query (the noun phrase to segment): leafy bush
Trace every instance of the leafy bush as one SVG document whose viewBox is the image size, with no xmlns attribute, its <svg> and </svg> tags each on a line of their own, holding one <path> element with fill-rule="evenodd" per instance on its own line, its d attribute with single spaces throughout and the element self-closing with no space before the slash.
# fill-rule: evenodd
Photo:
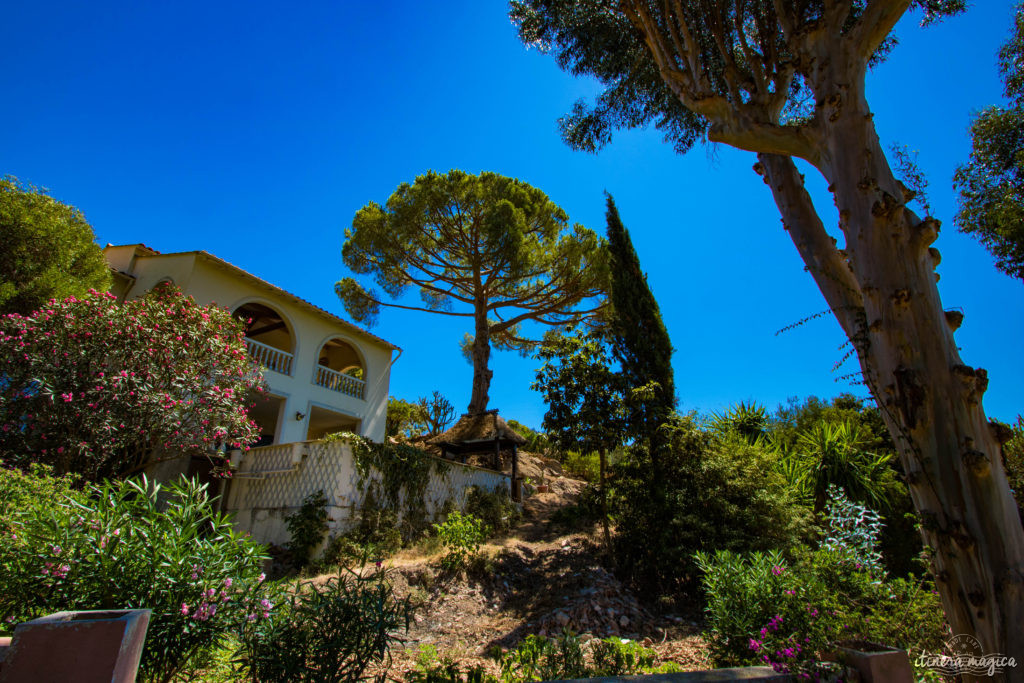
<svg viewBox="0 0 1024 683">
<path fill-rule="evenodd" d="M 946 630 L 938 595 L 924 583 L 900 579 L 889 580 L 880 572 L 853 561 L 848 553 L 830 549 L 801 552 L 793 563 L 786 563 L 779 552 L 751 553 L 743 556 L 727 551 L 697 555 L 707 600 L 707 629 L 705 637 L 717 666 L 768 664 L 781 671 L 804 672 L 814 668 L 814 662 L 840 640 L 861 639 L 916 651 L 939 651 Z"/>
<path fill-rule="evenodd" d="M 587 673 L 582 646 L 579 637 L 567 632 L 555 639 L 532 635 L 520 642 L 516 649 L 508 652 L 501 661 L 502 679 L 506 681 L 541 681 L 574 679 L 587 677 Z"/>
<path fill-rule="evenodd" d="M 843 490 L 833 485 L 829 487 L 823 529 L 825 537 L 820 545 L 823 549 L 846 554 L 858 567 L 865 566 L 871 571 L 882 572 L 882 558 L 877 548 L 882 528 L 881 518 L 876 512 L 850 501 Z"/>
<path fill-rule="evenodd" d="M 487 538 L 488 530 L 480 519 L 471 514 L 463 514 L 457 511 L 452 511 L 448 516 L 447 520 L 441 524 L 435 524 L 434 528 L 446 549 L 446 553 L 441 560 L 441 565 L 448 569 L 456 569 L 464 566 L 468 560 L 476 555 L 482 542 Z"/>
<path fill-rule="evenodd" d="M 499 534 L 508 532 L 518 524 L 522 517 L 522 513 L 518 505 L 511 500 L 508 488 L 499 486 L 493 491 L 489 492 L 477 486 L 472 486 L 467 490 L 465 512 L 482 520 L 492 534 Z"/>
<path fill-rule="evenodd" d="M 300 583 L 272 614 L 270 619 L 251 622 L 244 627 L 242 638 L 242 660 L 256 679 L 262 681 L 314 681 L 318 683 L 362 680 L 369 666 L 390 661 L 390 647 L 394 632 L 403 626 L 407 628 L 410 611 L 409 601 L 397 599 L 383 572 L 378 569 L 365 574 L 347 570 L 319 585 L 310 581 Z"/>
<path fill-rule="evenodd" d="M 272 604 L 261 596 L 263 548 L 234 531 L 227 518 L 214 511 L 204 486 L 185 479 L 162 488 L 144 479 L 91 486 L 82 496 L 69 496 L 60 504 L 54 504 L 44 494 L 39 503 L 8 512 L 8 522 L 17 538 L 6 538 L 0 549 L 0 617 L 9 625 L 61 610 L 148 608 L 153 610 L 142 658 L 141 678 L 145 680 L 168 680 L 196 653 L 211 647 L 225 634 L 236 631 L 247 619 L 260 620 L 271 613 Z"/>
<path fill-rule="evenodd" d="M 95 293 L 83 299 L 70 298 L 49 304 L 29 317 L 10 315 L 0 319 L 0 457 L 21 468 L 36 460 L 53 466 L 56 474 L 77 473 L 92 481 L 131 474 L 145 464 L 160 447 L 185 455 L 204 455 L 220 444 L 242 449 L 259 437 L 258 427 L 247 417 L 246 404 L 252 390 L 263 391 L 261 375 L 246 353 L 243 328 L 226 310 L 200 306 L 171 286 L 161 286 L 146 296 L 119 304 L 112 295 Z"/>
<path fill-rule="evenodd" d="M 643 448 L 633 447 L 624 461 L 616 465 L 612 508 L 616 510 L 617 530 L 613 545 L 618 568 L 642 588 L 664 594 L 679 594 L 698 579 L 693 553 L 720 550 L 767 550 L 794 546 L 809 527 L 809 512 L 795 502 L 791 490 L 772 469 L 777 456 L 759 443 L 751 443 L 735 435 L 722 437 L 699 429 L 691 415 L 663 427 L 667 432 L 666 446 L 658 453 L 664 478 L 654 481 L 651 455 Z"/>
<path fill-rule="evenodd" d="M 52 467 L 36 463 L 31 464 L 27 472 L 16 469 L 4 467 L 0 461 L 0 530 L 12 522 L 12 515 L 32 507 L 47 508 L 65 503 L 78 496 L 74 489 L 78 482 L 78 478 L 71 475 L 60 477 L 52 477 Z"/>
<path fill-rule="evenodd" d="M 603 677 L 633 675 L 648 672 L 655 667 L 656 659 L 655 651 L 644 647 L 634 641 L 611 637 L 606 639 L 593 641 L 591 648 L 593 660 L 592 670 L 588 673 L 588 677 Z"/>
<path fill-rule="evenodd" d="M 576 678 L 615 677 L 655 672 L 677 671 L 678 667 L 672 664 L 658 665 L 655 652 L 632 641 L 618 638 L 594 639 L 585 644 L 579 636 L 567 631 L 555 639 L 530 634 L 517 647 L 500 657 L 501 681 L 505 683 L 524 683 L 529 681 L 560 680 Z M 498 683 L 499 679 L 479 665 L 463 669 L 458 662 L 448 657 L 440 657 L 433 645 L 421 645 L 415 668 L 405 673 L 405 679 L 411 683 Z"/>
<path fill-rule="evenodd" d="M 598 453 L 594 452 L 585 454 L 573 451 L 569 451 L 566 455 L 563 465 L 565 472 L 571 476 L 588 482 L 595 485 L 599 483 L 600 475 L 600 457 Z"/>
<path fill-rule="evenodd" d="M 327 524 L 328 515 L 326 509 L 327 499 L 322 489 L 305 498 L 297 512 L 284 518 L 291 537 L 287 547 L 297 569 L 302 569 L 310 563 L 313 553 L 321 543 L 329 528 Z"/>
</svg>

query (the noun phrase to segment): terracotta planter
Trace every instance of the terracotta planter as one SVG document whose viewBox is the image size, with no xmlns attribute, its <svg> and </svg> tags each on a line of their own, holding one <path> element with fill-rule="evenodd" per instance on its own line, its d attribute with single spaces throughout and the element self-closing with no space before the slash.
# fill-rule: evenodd
<svg viewBox="0 0 1024 683">
<path fill-rule="evenodd" d="M 60 612 L 18 625 L 0 668 L 0 683 L 19 683 L 33 681 L 75 681 L 79 683 L 134 683 L 151 612 L 147 609 L 133 610 Z"/>
<path fill-rule="evenodd" d="M 549 490 L 549 486 L 546 484 L 538 484 L 536 487 L 536 493 L 547 493 Z"/>
<path fill-rule="evenodd" d="M 847 667 L 858 672 L 861 681 L 865 683 L 914 683 L 914 675 L 907 653 L 903 650 L 865 641 L 844 641 L 836 644 L 835 660 Z"/>
</svg>

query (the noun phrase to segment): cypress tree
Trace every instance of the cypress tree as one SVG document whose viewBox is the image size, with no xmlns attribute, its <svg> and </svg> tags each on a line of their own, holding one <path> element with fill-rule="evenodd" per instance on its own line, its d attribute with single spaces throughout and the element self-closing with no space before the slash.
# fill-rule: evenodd
<svg viewBox="0 0 1024 683">
<path fill-rule="evenodd" d="M 649 287 L 627 229 L 623 226 L 612 196 L 606 192 L 607 208 L 607 243 L 609 251 L 610 289 L 609 299 L 613 309 L 610 323 L 613 355 L 619 362 L 628 385 L 635 389 L 647 386 L 642 398 L 635 401 L 630 431 L 635 438 L 645 440 L 651 451 L 652 458 L 657 460 L 658 428 L 668 420 L 676 405 L 674 381 L 671 360 L 673 349 L 657 303 Z"/>
</svg>

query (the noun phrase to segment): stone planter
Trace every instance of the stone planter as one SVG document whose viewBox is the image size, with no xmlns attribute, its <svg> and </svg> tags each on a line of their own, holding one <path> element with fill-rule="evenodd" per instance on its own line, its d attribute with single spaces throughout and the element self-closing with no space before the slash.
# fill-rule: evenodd
<svg viewBox="0 0 1024 683">
<path fill-rule="evenodd" d="M 79 683 L 134 683 L 151 614 L 149 609 L 127 610 L 60 612 L 18 625 L 0 667 L 0 683 L 27 683 L 31 681 L 75 681 Z"/>
<path fill-rule="evenodd" d="M 913 683 L 914 675 L 907 653 L 903 650 L 865 641 L 845 641 L 837 643 L 834 660 L 857 672 L 864 683 Z"/>
</svg>

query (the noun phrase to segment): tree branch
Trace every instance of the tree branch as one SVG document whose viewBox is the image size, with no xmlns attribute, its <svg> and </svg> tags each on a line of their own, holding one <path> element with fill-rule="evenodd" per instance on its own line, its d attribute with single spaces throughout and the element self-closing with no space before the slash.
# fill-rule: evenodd
<svg viewBox="0 0 1024 683">
<path fill-rule="evenodd" d="M 901 17 L 906 13 L 910 6 L 912 0 L 869 0 L 865 9 L 846 39 L 852 44 L 863 65 L 865 65 L 892 30 Z"/>
<path fill-rule="evenodd" d="M 863 300 L 859 284 L 832 238 L 825 229 L 793 160 L 788 157 L 769 154 L 758 154 L 759 162 L 755 167 L 769 186 L 782 216 L 784 225 L 825 299 L 849 338 L 853 339 L 863 331 L 857 329 L 858 320 L 855 312 L 863 309 Z"/>
</svg>

